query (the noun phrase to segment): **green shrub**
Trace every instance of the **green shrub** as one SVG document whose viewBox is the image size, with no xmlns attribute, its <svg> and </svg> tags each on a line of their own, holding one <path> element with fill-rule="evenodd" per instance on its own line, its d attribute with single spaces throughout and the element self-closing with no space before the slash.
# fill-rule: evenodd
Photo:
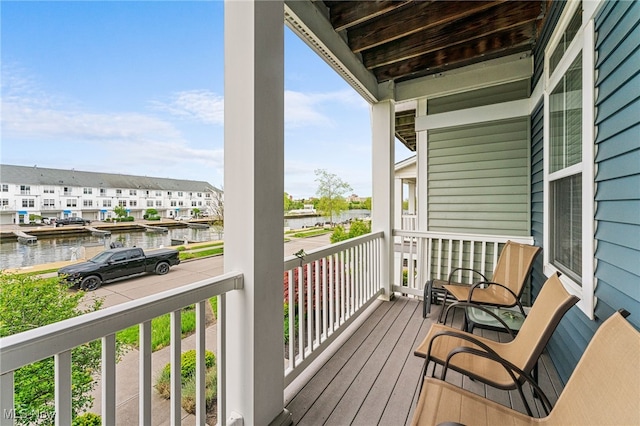
<svg viewBox="0 0 640 426">
<path fill-rule="evenodd" d="M 332 234 L 330 237 L 330 243 L 334 243 L 346 240 L 350 237 L 349 236 L 342 225 L 337 225 L 334 229 Z"/>
<path fill-rule="evenodd" d="M 183 386 L 187 379 L 194 375 L 196 366 L 196 350 L 189 350 L 181 354 L 181 378 Z M 170 381 L 171 363 L 167 363 L 161 372 L 156 382 L 156 387 L 162 396 L 166 398 L 170 398 Z M 205 351 L 205 365 L 207 369 L 215 367 L 216 363 L 215 354 L 210 351 Z"/>
<path fill-rule="evenodd" d="M 367 222 L 360 220 L 355 220 L 350 224 L 349 234 L 349 238 L 352 238 L 370 233 L 371 231 L 371 223 L 367 221 Z"/>
<path fill-rule="evenodd" d="M 89 412 L 75 418 L 72 423 L 72 426 L 101 426 L 102 422 L 101 421 L 101 416 L 94 413 Z"/>
<path fill-rule="evenodd" d="M 188 414 L 195 414 L 196 410 L 196 383 L 195 376 L 193 375 L 184 382 L 181 392 L 182 393 L 181 406 Z M 206 411 L 210 411 L 214 403 L 217 396 L 217 368 L 208 368 L 205 377 L 205 399 Z"/>
<path fill-rule="evenodd" d="M 195 382 L 196 350 L 190 350 L 181 354 L 181 376 L 182 396 L 181 405 L 188 413 L 195 413 Z M 210 351 L 205 351 L 205 360 L 206 374 L 205 378 L 206 390 L 205 398 L 208 409 L 217 395 L 217 374 L 215 354 Z M 169 399 L 171 395 L 170 378 L 171 374 L 171 364 L 167 363 L 156 380 L 156 388 L 160 395 L 166 399 Z"/>
</svg>

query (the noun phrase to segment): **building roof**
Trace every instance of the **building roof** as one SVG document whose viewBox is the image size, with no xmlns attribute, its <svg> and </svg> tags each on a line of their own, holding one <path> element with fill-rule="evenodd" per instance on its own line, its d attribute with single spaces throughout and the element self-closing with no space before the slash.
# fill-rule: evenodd
<svg viewBox="0 0 640 426">
<path fill-rule="evenodd" d="M 201 181 L 118 174 L 57 169 L 45 168 L 34 166 L 0 165 L 0 182 L 7 184 L 63 186 L 101 188 L 113 188 L 175 191 L 184 190 L 207 192 L 221 191 L 207 182 Z"/>
</svg>

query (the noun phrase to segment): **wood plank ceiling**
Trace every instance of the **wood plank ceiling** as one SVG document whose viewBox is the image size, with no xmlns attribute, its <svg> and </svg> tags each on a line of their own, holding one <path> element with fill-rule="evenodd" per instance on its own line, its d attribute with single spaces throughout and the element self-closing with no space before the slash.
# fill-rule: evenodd
<svg viewBox="0 0 640 426">
<path fill-rule="evenodd" d="M 351 50 L 374 75 L 379 83 L 392 80 L 397 83 L 415 78 L 436 74 L 488 60 L 522 52 L 531 52 L 540 34 L 550 0 L 515 0 L 469 1 L 447 0 L 419 1 L 408 0 L 348 1 L 324 0 L 324 4 L 328 10 L 331 24 L 346 42 Z M 415 150 L 415 134 L 411 120 L 411 112 L 404 111 L 396 116 L 396 135 L 410 150 Z"/>
</svg>

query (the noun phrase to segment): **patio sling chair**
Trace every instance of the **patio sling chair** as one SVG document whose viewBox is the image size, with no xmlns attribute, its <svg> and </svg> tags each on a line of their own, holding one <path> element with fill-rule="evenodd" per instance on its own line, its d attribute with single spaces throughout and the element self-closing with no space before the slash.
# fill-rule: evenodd
<svg viewBox="0 0 640 426">
<path fill-rule="evenodd" d="M 640 406 L 637 399 L 640 394 L 640 334 L 618 311 L 600 326 L 586 349 L 553 408 L 551 408 L 547 398 L 541 398 L 549 407 L 548 416 L 541 418 L 533 418 L 436 378 L 426 378 L 412 420 L 414 426 L 445 424 L 490 425 L 508 424 L 513 425 L 635 425 L 640 424 Z M 543 395 L 538 387 L 537 392 Z"/>
<path fill-rule="evenodd" d="M 426 358 L 422 373 L 422 381 L 426 375 L 429 362 L 433 362 L 434 374 L 437 363 L 478 381 L 499 389 L 508 390 L 517 389 L 524 402 L 527 411 L 531 413 L 523 394 L 522 385 L 525 380 L 523 375 L 512 372 L 494 359 L 497 357 L 507 362 L 519 371 L 534 375 L 538 359 L 563 316 L 579 299 L 575 296 L 571 295 L 566 291 L 557 274 L 553 274 L 544 284 L 520 330 L 513 340 L 505 343 L 498 342 L 441 324 L 433 324 L 422 343 L 415 349 L 414 355 Z M 480 306 L 488 313 L 493 314 L 493 312 Z"/>
<path fill-rule="evenodd" d="M 493 272 L 491 281 L 478 271 L 467 268 L 456 268 L 450 273 L 447 281 L 437 280 L 429 280 L 425 288 L 423 318 L 430 312 L 431 301 L 437 292 L 443 295 L 443 303 L 445 303 L 449 295 L 458 301 L 466 301 L 478 304 L 500 307 L 512 307 L 517 305 L 524 315 L 522 307 L 519 300 L 532 267 L 533 263 L 541 248 L 536 246 L 507 241 L 501 252 Z M 475 275 L 483 278 L 472 285 L 453 282 L 452 278 L 456 272 L 462 270 L 470 271 Z"/>
</svg>

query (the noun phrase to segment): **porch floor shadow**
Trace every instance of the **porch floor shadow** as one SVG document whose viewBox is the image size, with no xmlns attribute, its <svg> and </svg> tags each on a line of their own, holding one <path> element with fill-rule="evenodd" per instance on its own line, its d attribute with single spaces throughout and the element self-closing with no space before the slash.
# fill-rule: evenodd
<svg viewBox="0 0 640 426">
<path fill-rule="evenodd" d="M 290 400 L 286 407 L 292 413 L 294 425 L 385 425 L 392 426 L 410 424 L 418 396 L 420 378 L 424 360 L 414 355 L 413 351 L 425 337 L 431 324 L 437 320 L 440 306 L 433 306 L 430 318 L 422 319 L 422 301 L 414 298 L 400 296 L 389 302 L 381 302 L 371 314 L 336 352 Z M 450 370 L 447 375 L 447 381 L 524 413 L 525 409 L 517 391 L 506 391 L 486 386 Z M 546 350 L 539 361 L 539 383 L 553 405 L 562 389 L 562 384 Z M 475 328 L 475 333 L 500 341 L 509 341 L 508 334 Z M 525 393 L 535 415 L 542 417 L 539 401 L 534 399 L 527 387 Z M 462 314 L 454 319 L 454 325 L 461 324 Z M 436 378 L 440 374 L 436 368 Z"/>
</svg>

